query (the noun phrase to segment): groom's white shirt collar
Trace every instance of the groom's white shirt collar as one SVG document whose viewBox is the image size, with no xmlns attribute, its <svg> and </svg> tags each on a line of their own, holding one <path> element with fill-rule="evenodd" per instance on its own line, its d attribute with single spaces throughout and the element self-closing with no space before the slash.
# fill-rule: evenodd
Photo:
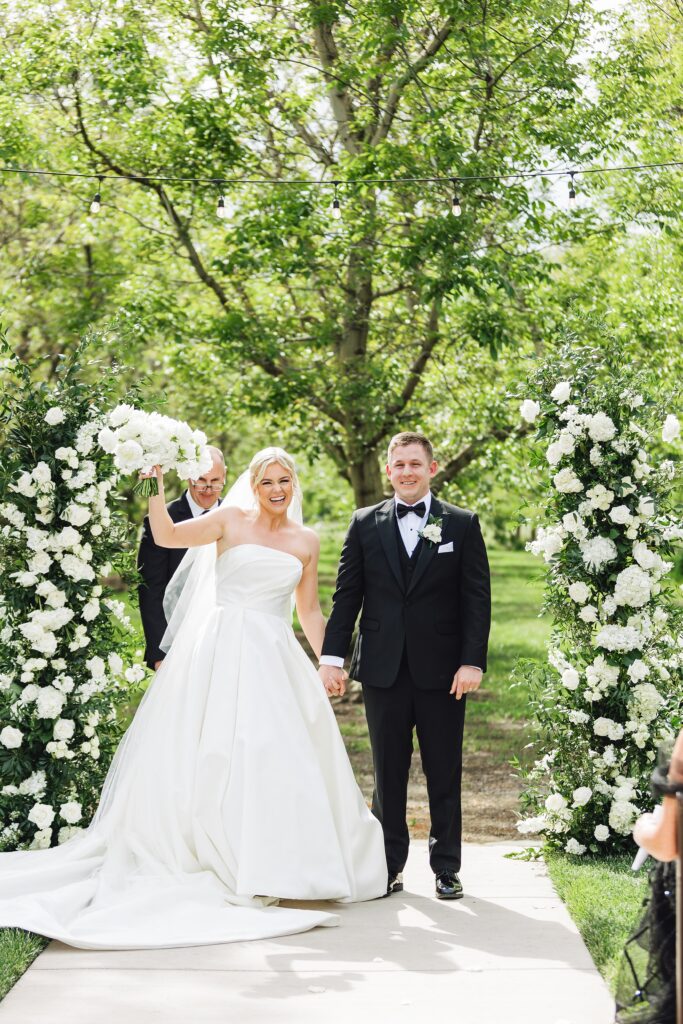
<svg viewBox="0 0 683 1024">
<path fill-rule="evenodd" d="M 202 515 L 205 509 L 196 503 L 188 490 L 185 491 L 185 496 L 194 518 Z M 211 507 L 211 509 L 215 508 L 218 500 L 217 498 L 216 501 Z"/>
</svg>

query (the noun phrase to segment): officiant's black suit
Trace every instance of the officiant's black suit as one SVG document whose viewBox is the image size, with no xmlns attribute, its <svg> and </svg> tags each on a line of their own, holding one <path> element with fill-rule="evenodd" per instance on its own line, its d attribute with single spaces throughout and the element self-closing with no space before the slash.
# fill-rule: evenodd
<svg viewBox="0 0 683 1024">
<path fill-rule="evenodd" d="M 139 606 L 146 643 L 145 660 L 148 666 L 153 669 L 156 662 L 164 659 L 165 655 L 159 646 L 167 627 L 163 606 L 163 599 L 166 588 L 182 559 L 187 549 L 161 547 L 155 543 L 150 526 L 148 516 L 145 516 L 141 541 L 138 554 L 137 565 L 143 580 L 138 588 Z M 179 498 L 167 504 L 167 510 L 173 522 L 178 523 L 192 518 L 192 511 L 185 493 Z"/>
<path fill-rule="evenodd" d="M 476 514 L 431 497 L 430 520 L 440 519 L 442 538 L 435 545 L 421 539 L 410 558 L 399 531 L 394 499 L 354 512 L 342 551 L 332 612 L 327 625 L 322 654 L 346 657 L 359 611 L 359 629 L 349 674 L 362 683 L 375 770 L 373 811 L 383 825 L 389 875 L 401 872 L 407 858 L 409 841 L 406 819 L 407 784 L 412 751 L 412 731 L 416 728 L 428 790 L 431 816 L 430 862 L 435 873 L 461 869 L 461 821 L 460 798 L 463 730 L 466 698 L 458 700 L 449 692 L 457 669 L 464 664 L 485 669 L 490 621 L 490 584 L 487 554 Z"/>
</svg>

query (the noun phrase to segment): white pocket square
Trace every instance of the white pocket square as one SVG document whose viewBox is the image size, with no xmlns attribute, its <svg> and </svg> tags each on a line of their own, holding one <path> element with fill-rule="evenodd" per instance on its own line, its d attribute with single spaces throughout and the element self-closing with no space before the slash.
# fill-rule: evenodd
<svg viewBox="0 0 683 1024">
<path fill-rule="evenodd" d="M 437 553 L 442 553 L 453 552 L 453 541 L 440 545 L 438 548 Z"/>
</svg>

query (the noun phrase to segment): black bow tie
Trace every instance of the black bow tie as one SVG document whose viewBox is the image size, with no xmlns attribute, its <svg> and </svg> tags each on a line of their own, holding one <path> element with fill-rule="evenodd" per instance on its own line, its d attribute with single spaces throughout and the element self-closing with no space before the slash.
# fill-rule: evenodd
<svg viewBox="0 0 683 1024">
<path fill-rule="evenodd" d="M 425 501 L 421 501 L 412 506 L 400 503 L 397 503 L 396 512 L 397 510 L 397 517 L 400 519 L 409 513 L 414 513 L 421 518 L 425 515 L 426 509 Z"/>
</svg>

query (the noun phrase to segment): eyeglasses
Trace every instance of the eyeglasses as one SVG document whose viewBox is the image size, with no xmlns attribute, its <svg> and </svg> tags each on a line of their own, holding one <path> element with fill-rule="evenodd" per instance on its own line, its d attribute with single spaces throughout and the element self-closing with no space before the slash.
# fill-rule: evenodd
<svg viewBox="0 0 683 1024">
<path fill-rule="evenodd" d="M 214 492 L 219 493 L 223 488 L 225 483 L 203 484 L 193 482 L 193 486 L 196 491 L 200 493 Z"/>
</svg>

